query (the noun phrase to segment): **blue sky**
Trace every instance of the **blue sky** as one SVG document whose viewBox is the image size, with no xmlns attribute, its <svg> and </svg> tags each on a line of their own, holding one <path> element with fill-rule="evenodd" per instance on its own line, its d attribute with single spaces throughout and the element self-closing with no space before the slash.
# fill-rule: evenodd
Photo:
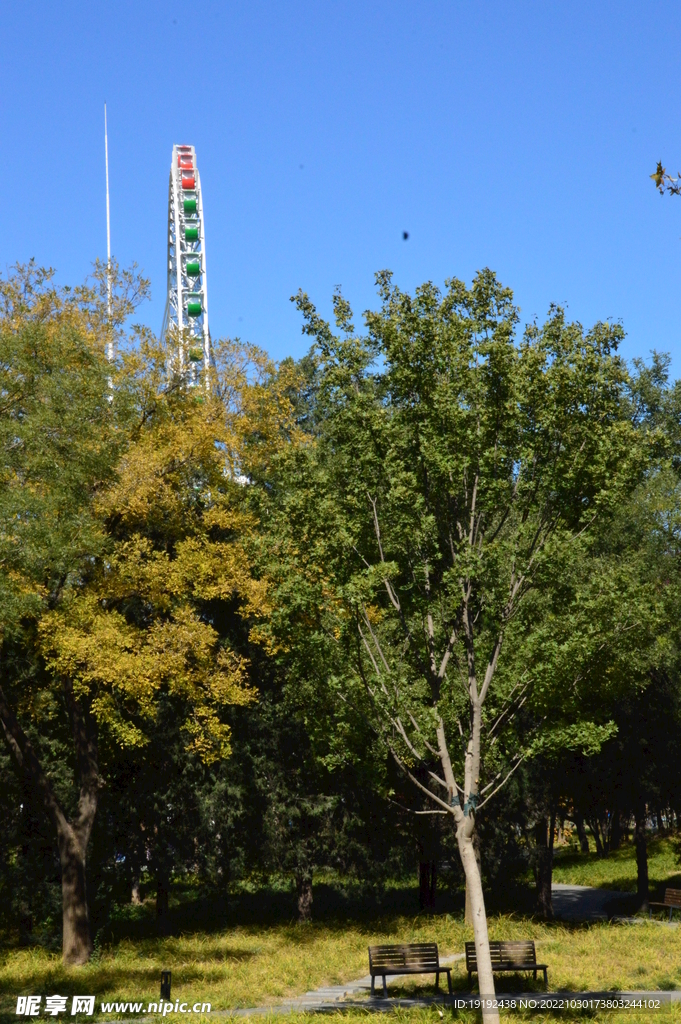
<svg viewBox="0 0 681 1024">
<path fill-rule="evenodd" d="M 469 281 L 478 267 L 491 266 L 514 291 L 524 319 L 543 318 L 551 301 L 567 304 L 569 315 L 588 325 L 597 319 L 621 319 L 627 332 L 624 355 L 646 355 L 652 347 L 672 352 L 674 372 L 681 376 L 681 198 L 659 197 L 648 177 L 659 158 L 674 172 L 681 167 L 681 119 L 677 94 L 681 47 L 681 11 L 668 3 L 492 2 L 373 0 L 306 0 L 185 3 L 149 0 L 85 3 L 29 1 L 3 5 L 0 44 L 0 117 L 4 184 L 0 215 L 0 267 L 31 258 L 57 269 L 61 282 L 77 283 L 106 251 L 102 103 L 108 103 L 113 253 L 124 265 L 135 259 L 152 281 L 152 297 L 138 317 L 158 331 L 165 305 L 167 180 L 173 142 L 195 144 L 204 192 L 211 333 L 255 341 L 277 358 L 302 355 L 308 346 L 289 296 L 301 286 L 328 316 L 333 288 L 340 284 L 357 313 L 375 303 L 373 272 L 388 266 L 403 289 L 455 275 Z"/>
</svg>

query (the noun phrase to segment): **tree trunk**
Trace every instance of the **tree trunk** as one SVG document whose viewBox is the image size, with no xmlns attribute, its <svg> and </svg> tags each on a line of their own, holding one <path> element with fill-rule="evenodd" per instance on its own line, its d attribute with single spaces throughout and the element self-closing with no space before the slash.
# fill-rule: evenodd
<svg viewBox="0 0 681 1024">
<path fill-rule="evenodd" d="M 479 801 L 480 761 L 482 720 L 482 703 L 495 669 L 503 634 L 499 634 L 492 658 L 488 664 L 481 693 L 479 694 L 475 677 L 475 654 L 471 636 L 468 632 L 466 636 L 468 658 L 471 729 L 465 757 L 464 780 L 463 790 L 457 786 L 446 742 L 444 723 L 440 717 L 436 731 L 439 752 L 449 797 L 448 803 L 457 824 L 457 843 L 465 876 L 473 927 L 483 1024 L 499 1024 L 499 1011 L 497 1007 L 482 882 L 474 845 L 475 825 L 475 809 Z M 462 807 L 459 792 L 464 796 Z"/>
<path fill-rule="evenodd" d="M 63 690 L 70 717 L 80 786 L 80 792 L 77 811 L 70 822 L 56 795 L 49 779 L 44 772 L 33 747 L 10 707 L 0 685 L 0 724 L 7 745 L 19 769 L 40 794 L 45 810 L 57 833 L 61 864 L 63 916 L 63 960 L 66 965 L 82 965 L 89 959 L 92 949 L 86 891 L 86 853 L 97 809 L 99 780 L 95 726 L 88 712 L 81 707 L 75 697 L 70 680 L 64 679 Z"/>
<path fill-rule="evenodd" d="M 596 853 L 599 858 L 605 858 L 605 853 L 600 833 L 600 829 L 597 817 L 589 818 L 589 823 L 596 847 Z"/>
<path fill-rule="evenodd" d="M 156 910 L 157 928 L 160 935 L 167 935 L 169 928 L 169 880 L 167 874 L 164 870 L 158 870 L 157 875 L 156 904 Z"/>
<path fill-rule="evenodd" d="M 464 923 L 473 926 L 473 913 L 470 895 L 469 893 L 468 884 L 466 884 L 465 893 L 465 902 Z M 478 872 L 481 879 L 482 873 L 481 856 L 478 831 L 474 831 L 472 839 L 477 864 Z"/>
<path fill-rule="evenodd" d="M 435 860 L 421 860 L 419 863 L 419 894 L 420 910 L 426 910 L 433 911 L 435 907 L 436 884 L 437 878 L 437 866 Z"/>
<path fill-rule="evenodd" d="M 611 821 L 609 846 L 611 851 L 619 849 L 621 842 L 621 827 L 619 806 L 617 802 L 615 802 L 612 812 Z"/>
<path fill-rule="evenodd" d="M 65 820 L 58 829 L 58 840 L 61 866 L 63 925 L 63 959 L 66 964 L 79 965 L 87 963 L 92 952 L 92 947 L 86 891 L 86 861 L 85 854 L 72 827 Z"/>
<path fill-rule="evenodd" d="M 131 903 L 134 905 L 141 905 L 142 902 L 140 894 L 140 887 L 139 878 L 134 878 L 132 883 L 131 892 Z"/>
<path fill-rule="evenodd" d="M 649 887 L 647 849 L 646 822 L 646 803 L 642 801 L 637 805 L 635 817 L 635 841 L 637 868 L 637 893 L 640 909 L 646 911 L 649 906 Z"/>
<path fill-rule="evenodd" d="M 296 874 L 297 901 L 298 915 L 299 923 L 305 923 L 311 920 L 312 914 L 313 895 L 312 882 L 312 871 L 308 869 L 304 869 Z"/>
<path fill-rule="evenodd" d="M 584 819 L 581 813 L 575 811 L 574 820 L 580 844 L 580 849 L 582 853 L 589 854 L 589 843 L 584 823 Z"/>
<path fill-rule="evenodd" d="M 541 820 L 536 827 L 535 834 L 537 849 L 536 879 L 537 891 L 537 909 L 542 918 L 549 920 L 553 920 L 552 897 L 552 871 L 553 849 L 553 836 L 555 825 L 555 816 L 553 811 L 550 816 Z"/>
<path fill-rule="evenodd" d="M 495 989 L 492 969 L 487 922 L 480 874 L 471 836 L 466 835 L 466 819 L 463 819 L 457 830 L 457 838 L 460 855 L 465 874 L 467 891 L 470 895 L 470 904 L 472 913 L 480 995 L 488 999 L 494 999 Z M 483 1020 L 492 1024 L 498 1024 L 499 1014 L 496 1008 L 483 1006 Z"/>
<path fill-rule="evenodd" d="M 20 945 L 27 945 L 31 942 L 33 927 L 33 918 L 28 904 L 22 902 L 19 915 L 19 939 Z"/>
</svg>

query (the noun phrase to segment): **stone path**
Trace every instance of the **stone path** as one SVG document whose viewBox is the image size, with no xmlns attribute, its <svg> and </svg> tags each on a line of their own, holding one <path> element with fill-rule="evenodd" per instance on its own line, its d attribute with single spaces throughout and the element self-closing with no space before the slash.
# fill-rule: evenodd
<svg viewBox="0 0 681 1024">
<path fill-rule="evenodd" d="M 286 1013 L 307 1010 L 321 1011 L 325 1010 L 338 1009 L 338 1004 L 342 1002 L 344 1006 L 360 1005 L 367 1008 L 367 1004 L 363 999 L 360 1003 L 358 997 L 369 995 L 371 986 L 371 978 L 369 975 L 357 980 L 340 985 L 322 987 L 280 1004 L 267 1007 L 246 1008 L 223 1012 L 225 1016 L 240 1016 L 261 1015 L 265 1013 Z M 396 1005 L 411 1005 L 411 1000 L 395 1000 L 388 998 L 382 1000 L 379 1007 L 372 1000 L 371 1007 L 391 1009 Z M 464 952 L 440 958 L 441 965 L 448 966 L 465 958 Z M 410 975 L 397 975 L 387 978 L 387 985 L 398 984 Z M 379 978 L 377 983 L 380 992 L 382 985 Z M 437 1001 L 438 997 L 434 995 L 431 1001 Z M 446 980 L 441 978 L 441 984 L 446 984 Z"/>
</svg>

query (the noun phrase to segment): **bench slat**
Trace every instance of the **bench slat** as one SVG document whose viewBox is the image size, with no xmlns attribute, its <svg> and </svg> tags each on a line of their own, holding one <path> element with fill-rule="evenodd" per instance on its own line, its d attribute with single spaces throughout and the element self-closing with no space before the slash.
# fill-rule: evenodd
<svg viewBox="0 0 681 1024">
<path fill-rule="evenodd" d="M 533 970 L 536 965 L 536 952 L 534 942 L 530 941 L 491 941 L 489 945 L 492 964 L 493 969 L 509 969 L 526 967 Z M 467 967 L 469 971 L 477 971 L 477 958 L 474 942 L 467 942 L 465 946 Z"/>
<path fill-rule="evenodd" d="M 489 942 L 492 971 L 533 971 L 536 979 L 538 970 L 543 972 L 545 983 L 548 987 L 547 964 L 537 963 L 535 945 L 532 939 L 522 941 L 493 941 Z M 469 985 L 473 971 L 478 974 L 477 957 L 474 942 L 465 942 L 466 964 L 469 976 Z"/>
<path fill-rule="evenodd" d="M 517 941 L 509 942 L 492 940 L 489 944 L 492 956 L 502 957 L 504 959 L 511 957 L 515 958 L 519 956 L 524 957 L 529 956 L 533 958 L 536 956 L 534 941 Z M 475 942 L 466 942 L 466 953 L 467 957 L 475 959 L 476 955 Z"/>
<path fill-rule="evenodd" d="M 369 960 L 372 998 L 375 994 L 374 979 L 377 975 L 383 977 L 383 994 L 387 994 L 386 975 L 428 973 L 436 975 L 436 987 L 439 987 L 439 976 L 444 973 L 447 977 L 449 993 L 452 994 L 451 967 L 440 967 L 437 943 L 415 943 L 411 944 L 369 946 Z"/>
<path fill-rule="evenodd" d="M 377 967 L 401 967 L 405 966 L 410 967 L 422 964 L 434 965 L 438 965 L 438 957 L 433 957 L 427 958 L 420 956 L 401 956 L 397 957 L 372 957 L 372 966 Z"/>
<path fill-rule="evenodd" d="M 424 974 L 432 969 L 437 969 L 439 965 L 439 960 L 437 944 L 428 943 L 369 947 L 370 966 L 372 970 L 385 968 L 396 969 L 403 968 L 417 973 L 419 968 L 423 968 Z"/>
</svg>

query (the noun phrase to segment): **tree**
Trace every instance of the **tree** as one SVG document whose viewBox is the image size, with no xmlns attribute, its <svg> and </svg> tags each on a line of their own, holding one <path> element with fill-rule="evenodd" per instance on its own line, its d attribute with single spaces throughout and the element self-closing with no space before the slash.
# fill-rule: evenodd
<svg viewBox="0 0 681 1024">
<path fill-rule="evenodd" d="M 116 404 L 109 402 L 111 369 L 105 357 L 106 340 L 134 306 L 145 286 L 132 276 L 117 276 L 113 325 L 105 322 L 101 298 L 96 288 L 58 289 L 52 285 L 52 272 L 39 271 L 32 264 L 19 268 L 0 284 L 0 562 L 1 652 L 0 721 L 7 746 L 19 771 L 37 792 L 58 836 L 63 900 L 64 955 L 67 962 L 82 962 L 89 945 L 84 868 L 85 854 L 95 812 L 98 785 L 95 740 L 70 680 L 49 678 L 38 655 L 38 626 L 43 616 L 54 610 L 106 548 L 106 534 L 93 509 L 94 496 L 111 482 L 125 442 L 130 399 L 123 386 Z M 40 749 L 31 740 L 20 719 L 46 720 L 62 711 L 70 719 L 79 780 L 78 802 L 70 816 L 43 766 Z"/>
<path fill-rule="evenodd" d="M 143 748 L 163 700 L 173 702 L 187 749 L 207 763 L 230 753 L 226 706 L 253 699 L 246 663 L 214 623 L 222 614 L 253 621 L 267 610 L 266 586 L 255 579 L 244 539 L 253 533 L 258 519 L 248 507 L 251 496 L 240 475 L 239 461 L 249 443 L 263 463 L 279 427 L 269 421 L 273 398 L 258 382 L 249 383 L 242 354 L 229 345 L 216 348 L 216 372 L 197 384 L 197 374 L 176 368 L 172 346 L 163 350 L 145 333 L 112 364 L 105 357 L 106 343 L 132 307 L 133 277 L 108 320 L 102 296 L 93 290 L 58 291 L 32 269 L 7 281 L 1 333 L 4 407 L 0 411 L 0 445 L 3 455 L 0 521 L 2 526 L 3 668 L 0 714 L 5 738 L 18 767 L 39 791 L 59 839 L 63 903 L 63 950 L 66 963 L 84 963 L 92 949 L 86 889 L 86 855 L 102 782 L 98 752 L 104 747 Z M 32 717 L 38 723 L 66 710 L 71 722 L 75 770 L 80 788 L 77 810 L 69 817 L 22 722 Z M 28 656 L 36 666 L 28 679 L 17 669 Z"/>
<path fill-rule="evenodd" d="M 619 502 L 613 511 L 566 547 L 559 564 L 554 562 L 558 584 L 533 595 L 519 613 L 528 642 L 522 647 L 515 672 L 528 668 L 535 683 L 526 707 L 541 725 L 541 738 L 535 745 L 534 764 L 528 773 L 527 799 L 536 820 L 539 912 L 551 917 L 552 816 L 568 807 L 578 820 L 587 818 L 601 857 L 617 844 L 620 813 L 635 810 L 626 776 L 638 793 L 647 773 L 629 746 L 632 724 L 640 742 L 646 707 L 656 702 L 657 672 L 673 664 L 675 623 L 678 617 L 675 587 L 669 585 L 675 572 L 668 553 L 658 552 L 660 528 L 652 509 L 664 505 L 667 511 L 660 520 L 669 522 L 669 500 L 663 497 L 669 472 L 659 458 L 651 459 L 645 479 L 633 493 Z M 664 454 L 665 440 L 655 433 L 658 456 Z M 520 727 L 531 733 L 533 725 L 524 720 Z M 634 716 L 625 713 L 632 705 L 638 709 Z"/>
<path fill-rule="evenodd" d="M 645 457 L 625 409 L 626 369 L 615 353 L 622 329 L 599 323 L 587 334 L 554 307 L 545 326 L 528 328 L 520 344 L 513 338 L 518 316 L 510 294 L 489 271 L 482 271 L 469 289 L 452 279 L 444 296 L 430 283 L 411 296 L 393 287 L 389 273 L 378 274 L 382 309 L 365 314 L 369 336 L 356 337 L 349 306 L 338 292 L 334 300 L 336 323 L 343 336 L 335 336 L 302 292 L 296 298 L 307 332 L 315 338 L 319 367 L 315 439 L 293 455 L 291 496 L 285 508 L 291 547 L 305 567 L 316 565 L 324 634 L 342 648 L 347 667 L 343 678 L 325 682 L 337 691 L 339 715 L 364 714 L 402 771 L 430 802 L 431 812 L 452 816 L 472 907 L 481 992 L 494 992 L 482 887 L 473 844 L 476 818 L 530 751 L 530 744 L 512 754 L 497 737 L 527 692 L 532 678 L 516 669 L 525 637 L 519 612 L 531 593 L 550 590 L 561 554 L 620 498 L 639 476 Z M 430 786 L 419 781 L 415 766 L 436 758 L 439 771 L 428 769 Z"/>
</svg>

